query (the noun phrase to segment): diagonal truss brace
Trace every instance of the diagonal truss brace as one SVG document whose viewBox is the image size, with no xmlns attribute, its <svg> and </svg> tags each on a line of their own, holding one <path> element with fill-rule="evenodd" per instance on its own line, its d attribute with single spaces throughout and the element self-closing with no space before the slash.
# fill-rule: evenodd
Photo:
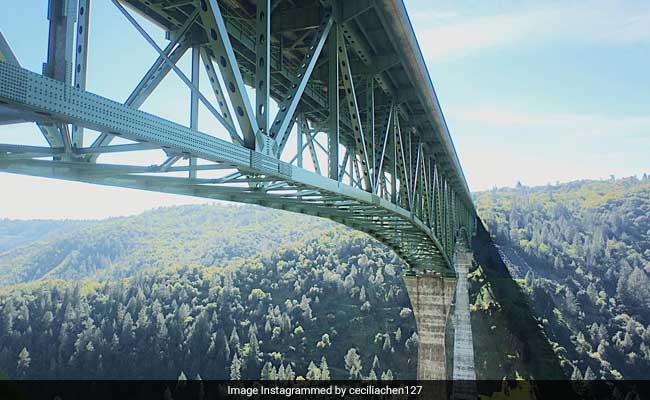
<svg viewBox="0 0 650 400">
<path fill-rule="evenodd" d="M 278 148 L 277 154 L 281 154 L 289 135 L 291 123 L 293 119 L 296 109 L 312 73 L 333 24 L 333 20 L 330 14 L 326 14 L 324 22 L 319 27 L 300 67 L 296 74 L 299 83 L 293 83 L 291 88 L 283 100 L 279 105 L 279 109 L 273 122 L 270 128 L 271 137 L 275 138 L 276 144 Z"/>
<path fill-rule="evenodd" d="M 339 61 L 343 83 L 345 91 L 345 100 L 350 116 L 352 128 L 356 144 L 356 148 L 361 159 L 361 172 L 366 191 L 371 191 L 373 186 L 373 180 L 370 171 L 370 164 L 368 156 L 368 148 L 365 136 L 363 132 L 357 99 L 348 57 L 344 36 L 342 30 L 337 30 L 338 38 Z"/>
<path fill-rule="evenodd" d="M 175 38 L 168 44 L 143 77 L 124 103 L 126 105 L 138 109 L 173 68 L 171 66 L 178 62 L 188 49 L 186 33 L 194 22 L 194 18 L 189 18 L 179 30 L 175 32 Z M 98 138 L 92 143 L 91 147 L 107 146 L 115 137 L 103 131 Z M 95 154 L 87 159 L 91 162 L 96 162 L 98 155 Z M 165 61 L 165 59 L 169 59 L 171 63 Z"/>
<path fill-rule="evenodd" d="M 259 127 L 249 99 L 239 67 L 222 14 L 216 0 L 200 0 L 200 17 L 208 37 L 208 47 L 220 70 L 236 117 L 243 136 L 244 146 L 250 149 L 256 149 L 256 137 L 259 132 Z"/>
</svg>

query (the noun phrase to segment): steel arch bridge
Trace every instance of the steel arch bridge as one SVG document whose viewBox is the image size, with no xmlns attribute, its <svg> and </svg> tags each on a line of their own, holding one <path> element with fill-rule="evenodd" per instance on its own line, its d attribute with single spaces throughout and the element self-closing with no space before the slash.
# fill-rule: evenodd
<svg viewBox="0 0 650 400">
<path fill-rule="evenodd" d="M 0 171 L 254 204 L 328 218 L 367 233 L 393 249 L 414 271 L 451 272 L 456 233 L 475 230 L 476 216 L 470 193 L 403 2 L 396 0 L 110 0 L 158 55 L 126 101 L 115 101 L 86 91 L 88 53 L 110 50 L 89 48 L 89 38 L 93 33 L 91 0 L 49 0 L 49 34 L 47 58 L 41 75 L 22 68 L 6 40 L 0 35 L 0 125 L 34 122 L 48 145 L 0 144 Z M 191 92 L 188 105 L 189 126 L 138 110 L 166 76 L 176 74 Z M 199 104 L 220 128 L 223 137 L 199 131 Z M 160 47 L 140 22 L 144 17 L 166 32 L 166 47 Z M 153 166 L 129 162 L 127 156 L 153 149 L 159 158 Z M 177 62 L 188 52 L 192 63 L 188 73 Z M 102 162 L 109 155 L 124 154 L 119 163 Z"/>
</svg>

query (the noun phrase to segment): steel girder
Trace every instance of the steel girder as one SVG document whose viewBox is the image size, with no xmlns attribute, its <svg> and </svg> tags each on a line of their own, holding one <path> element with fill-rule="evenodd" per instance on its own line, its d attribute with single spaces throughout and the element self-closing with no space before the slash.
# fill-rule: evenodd
<svg viewBox="0 0 650 400">
<path fill-rule="evenodd" d="M 391 36 L 397 28 L 382 28 L 382 22 L 401 23 L 400 16 L 388 14 L 373 2 L 352 8 L 350 2 L 305 0 L 296 14 L 292 0 L 113 0 L 116 6 L 160 55 L 124 104 L 85 91 L 89 17 L 91 0 L 49 0 L 59 12 L 51 18 L 49 77 L 22 69 L 4 41 L 0 41 L 0 116 L 13 114 L 47 128 L 54 137 L 46 147 L 0 144 L 0 171 L 255 204 L 328 218 L 365 232 L 389 246 L 414 270 L 450 271 L 457 231 L 475 232 L 475 211 L 454 151 L 449 152 L 447 128 L 439 123 L 440 116 L 426 117 L 431 99 L 423 99 L 422 92 L 436 100 L 409 71 L 413 70 L 411 55 L 420 49 L 398 49 L 392 42 L 401 42 Z M 172 69 L 190 89 L 189 128 L 137 109 Z M 151 166 L 97 163 L 102 154 L 134 152 L 159 149 L 163 159 Z M 198 101 L 202 101 L 230 138 L 230 142 L 198 131 Z M 167 31 L 170 44 L 164 49 L 159 48 L 123 4 L 145 16 Z M 198 69 L 202 62 L 218 104 L 213 105 L 201 92 Z M 189 48 L 192 54 L 190 79 L 175 64 Z M 84 128 L 102 132 L 93 143 L 84 148 Z M 77 49 L 71 76 L 68 72 L 69 48 Z M 114 136 L 127 140 L 127 144 L 109 145 Z M 248 97 L 246 85 L 254 87 L 254 102 Z M 271 99 L 277 104 L 277 115 L 271 116 Z M 293 135 L 297 147 L 286 146 Z"/>
</svg>

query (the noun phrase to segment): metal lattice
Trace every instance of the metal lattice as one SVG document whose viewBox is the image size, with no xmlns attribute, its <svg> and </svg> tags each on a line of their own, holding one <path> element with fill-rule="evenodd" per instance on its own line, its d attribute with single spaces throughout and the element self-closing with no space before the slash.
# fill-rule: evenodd
<svg viewBox="0 0 650 400">
<path fill-rule="evenodd" d="M 35 122 L 49 145 L 45 147 L 0 143 L 0 171 L 249 203 L 328 218 L 363 231 L 389 246 L 415 270 L 450 271 L 456 231 L 474 232 L 475 213 L 465 180 L 405 9 L 401 0 L 320 1 L 316 0 L 112 0 L 115 6 L 159 55 L 124 104 L 86 91 L 87 62 L 89 47 L 91 0 L 50 0 L 48 57 L 42 75 L 23 69 L 0 34 L 0 123 Z M 138 109 L 172 70 L 191 91 L 189 127 Z M 162 160 L 151 166 L 102 163 L 102 155 L 152 150 L 161 150 Z M 198 104 L 202 103 L 231 139 L 223 139 L 198 131 Z M 167 33 L 168 45 L 161 49 L 133 16 L 133 11 L 147 18 Z M 199 83 L 199 68 L 204 68 L 215 103 L 206 98 Z M 175 64 L 190 50 L 192 71 L 189 77 Z M 90 143 L 86 130 L 99 131 L 99 136 Z M 246 86 L 254 88 L 254 99 L 250 97 Z M 277 105 L 277 112 L 271 116 L 272 102 Z M 122 144 L 110 144 L 118 136 Z"/>
</svg>

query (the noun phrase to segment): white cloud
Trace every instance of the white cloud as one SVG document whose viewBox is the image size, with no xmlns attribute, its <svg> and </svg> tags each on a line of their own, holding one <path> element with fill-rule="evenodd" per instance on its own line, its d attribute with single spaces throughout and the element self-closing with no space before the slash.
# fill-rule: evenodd
<svg viewBox="0 0 650 400">
<path fill-rule="evenodd" d="M 607 45 L 650 43 L 650 2 L 636 4 L 605 1 L 591 1 L 572 4 L 562 4 L 552 7 L 547 4 L 543 6 L 528 6 L 513 12 L 487 15 L 469 16 L 454 12 L 424 11 L 414 13 L 415 26 L 420 45 L 426 58 L 431 61 L 435 61 L 465 56 L 478 51 L 506 47 L 526 41 L 548 41 L 571 42 Z"/>
</svg>

